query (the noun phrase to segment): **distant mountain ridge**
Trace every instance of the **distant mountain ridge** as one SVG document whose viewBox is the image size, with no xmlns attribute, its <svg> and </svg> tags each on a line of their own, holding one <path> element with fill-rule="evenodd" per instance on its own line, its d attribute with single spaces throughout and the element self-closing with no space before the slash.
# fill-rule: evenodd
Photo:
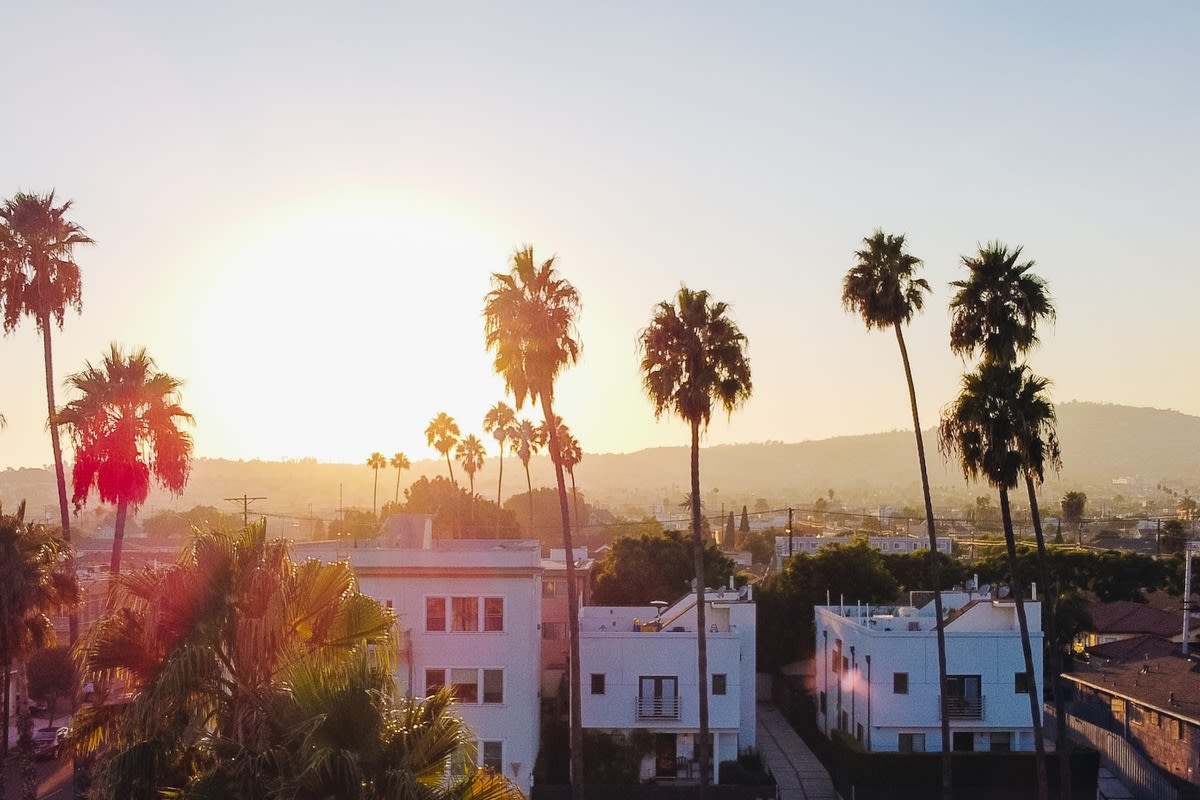
<svg viewBox="0 0 1200 800">
<path fill-rule="evenodd" d="M 912 433 L 904 430 L 801 442 L 724 445 L 703 448 L 701 462 L 705 501 L 708 506 L 724 503 L 735 510 L 752 497 L 787 498 L 786 502 L 808 503 L 832 487 L 840 495 L 895 502 L 920 496 Z M 1163 483 L 1181 490 L 1200 486 L 1200 418 L 1175 411 L 1085 402 L 1069 402 L 1057 406 L 1064 465 L 1060 476 L 1048 476 L 1047 493 L 1060 493 L 1067 488 L 1101 487 L 1120 493 L 1113 479 L 1130 479 L 1126 495 Z M 155 492 L 143 512 L 205 504 L 238 511 L 240 506 L 225 499 L 245 495 L 267 498 L 251 505 L 249 510 L 305 515 L 330 516 L 340 506 L 370 509 L 374 473 L 365 464 L 328 464 L 308 460 L 283 462 L 199 459 L 182 499 Z M 604 506 L 634 509 L 651 505 L 676 507 L 688 490 L 689 449 L 682 445 L 619 454 L 586 452 L 576 471 L 580 490 Z M 35 518 L 55 503 L 52 471 L 40 469 L 0 471 L 0 501 L 9 509 L 25 497 Z M 935 430 L 924 432 L 934 494 L 961 494 L 968 489 L 959 471 L 946 464 L 938 451 Z M 401 477 L 402 488 L 423 475 L 446 475 L 444 461 L 432 458 L 415 462 Z M 544 454 L 530 461 L 533 486 L 553 486 L 553 469 Z M 475 482 L 480 495 L 495 497 L 496 459 L 491 455 Z M 505 496 L 524 491 L 523 474 L 516 459 L 507 458 Z M 392 499 L 397 475 L 390 467 L 379 474 L 379 505 Z"/>
</svg>

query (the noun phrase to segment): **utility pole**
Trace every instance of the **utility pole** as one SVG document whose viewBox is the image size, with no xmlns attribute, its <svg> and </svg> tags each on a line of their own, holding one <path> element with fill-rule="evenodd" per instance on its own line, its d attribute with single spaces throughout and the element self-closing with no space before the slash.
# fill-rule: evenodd
<svg viewBox="0 0 1200 800">
<path fill-rule="evenodd" d="M 242 497 L 223 498 L 227 501 L 237 503 L 241 503 L 243 507 L 244 526 L 248 528 L 248 507 L 251 502 L 268 499 L 263 496 L 250 497 L 244 494 Z"/>
<path fill-rule="evenodd" d="M 788 551 L 789 559 L 793 554 L 793 509 L 789 506 L 787 510 L 788 512 L 788 522 L 787 526 L 788 538 Z"/>
</svg>

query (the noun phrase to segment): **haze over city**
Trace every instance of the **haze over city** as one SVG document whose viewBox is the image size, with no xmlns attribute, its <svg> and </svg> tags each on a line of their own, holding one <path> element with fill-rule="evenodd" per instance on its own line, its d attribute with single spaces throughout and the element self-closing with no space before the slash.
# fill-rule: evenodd
<svg viewBox="0 0 1200 800">
<path fill-rule="evenodd" d="M 1059 314 L 1030 365 L 1053 380 L 1052 397 L 1159 407 L 1200 415 L 1200 340 L 1190 328 L 1200 281 L 1191 240 L 1198 211 L 1197 8 L 1180 4 L 1122 8 L 1086 5 L 755 6 L 749 9 L 618 4 L 584 10 L 553 5 L 427 7 L 371 3 L 348 11 L 317 4 L 181 9 L 149 3 L 63 8 L 26 4 L 5 10 L 8 122 L 0 128 L 3 192 L 55 190 L 97 244 L 75 250 L 83 274 L 83 314 L 69 313 L 53 347 L 57 381 L 99 359 L 110 341 L 148 349 L 163 370 L 182 379 L 198 456 L 360 462 L 374 449 L 433 459 L 423 428 L 441 410 L 456 416 L 466 435 L 505 393 L 483 344 L 481 309 L 491 273 L 505 271 L 514 248 L 528 242 L 579 289 L 583 357 L 556 385 L 557 408 L 588 452 L 620 452 L 688 442 L 686 426 L 669 416 L 657 423 L 641 388 L 635 342 L 656 304 L 687 284 L 726 302 L 749 341 L 755 394 L 731 419 L 716 415 L 705 443 L 801 440 L 903 428 L 911 422 L 894 341 L 842 310 L 839 287 L 855 250 L 876 227 L 905 235 L 935 291 L 907 334 L 923 420 L 931 426 L 967 366 L 947 348 L 949 281 L 963 277 L 959 257 L 994 239 L 1022 248 L 1048 283 Z M 31 322 L 0 341 L 1 467 L 49 464 L 41 341 Z"/>
</svg>

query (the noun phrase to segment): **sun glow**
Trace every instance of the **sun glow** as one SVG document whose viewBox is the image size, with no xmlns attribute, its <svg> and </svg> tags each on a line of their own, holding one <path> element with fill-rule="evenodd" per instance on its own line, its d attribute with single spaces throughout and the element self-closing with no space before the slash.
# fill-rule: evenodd
<svg viewBox="0 0 1200 800">
<path fill-rule="evenodd" d="M 508 245 L 453 220 L 398 203 L 329 207 L 279 220 L 234 252 L 206 281 L 210 314 L 194 338 L 187 397 L 197 417 L 197 451 L 268 458 L 314 456 L 322 460 L 361 460 L 374 449 L 408 451 L 413 458 L 427 457 L 422 431 L 440 409 L 460 418 L 464 434 L 476 429 L 486 407 L 501 395 L 483 344 L 481 310 L 490 272 L 503 268 Z"/>
</svg>

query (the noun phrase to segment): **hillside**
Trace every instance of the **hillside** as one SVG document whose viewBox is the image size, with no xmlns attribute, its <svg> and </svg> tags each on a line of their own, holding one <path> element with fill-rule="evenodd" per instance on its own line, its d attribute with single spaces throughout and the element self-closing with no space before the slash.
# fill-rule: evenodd
<svg viewBox="0 0 1200 800">
<path fill-rule="evenodd" d="M 832 488 L 841 500 L 850 504 L 915 503 L 919 494 L 912 435 L 907 430 L 788 444 L 780 443 L 730 445 L 705 448 L 701 455 L 706 504 L 737 508 L 761 496 L 776 504 L 806 504 Z M 1084 488 L 1094 500 L 1122 493 L 1127 498 L 1153 494 L 1159 482 L 1181 491 L 1200 487 L 1200 417 L 1156 409 L 1075 402 L 1058 407 L 1064 466 L 1060 476 L 1048 479 L 1046 493 L 1054 498 L 1067 488 Z M 155 492 L 145 511 L 205 504 L 236 510 L 241 507 L 224 499 L 245 494 L 267 498 L 251 505 L 252 510 L 287 514 L 333 516 L 341 501 L 346 507 L 371 508 L 373 474 L 365 465 L 298 462 L 235 461 L 198 459 L 185 495 L 179 499 Z M 674 508 L 688 491 L 688 448 L 672 446 L 622 454 L 587 453 L 576 472 L 580 487 L 593 500 L 623 513 L 638 513 L 652 506 Z M 39 469 L 0 471 L 0 501 L 10 508 L 25 497 L 33 517 L 55 517 L 52 471 Z M 933 431 L 925 432 L 936 504 L 949 504 L 980 493 L 940 459 Z M 402 487 L 423 475 L 444 474 L 444 462 L 431 459 L 416 462 L 402 477 Z M 530 463 L 534 487 L 552 485 L 554 472 L 546 456 L 539 456 Z M 486 496 L 494 492 L 497 461 L 491 458 L 477 478 L 478 491 Z M 507 458 L 505 495 L 523 490 L 518 460 Z M 397 474 L 389 468 L 379 474 L 379 504 L 392 499 Z M 1131 482 L 1114 487 L 1113 478 L 1127 478 Z"/>
</svg>

